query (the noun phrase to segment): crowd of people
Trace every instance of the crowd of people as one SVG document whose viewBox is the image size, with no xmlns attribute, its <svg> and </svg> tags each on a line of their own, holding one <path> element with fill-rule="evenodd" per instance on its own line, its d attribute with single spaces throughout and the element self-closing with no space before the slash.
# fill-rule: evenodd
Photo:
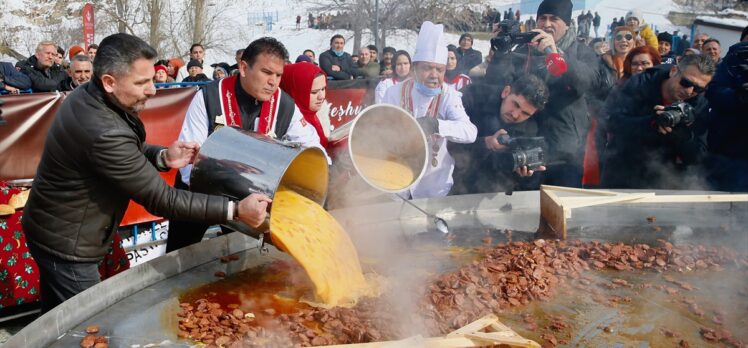
<svg viewBox="0 0 748 348">
<path fill-rule="evenodd" d="M 39 261 L 45 310 L 96 282 L 90 262 L 103 257 L 130 198 L 180 227 L 180 233 L 169 236 L 169 251 L 200 241 L 207 225 L 238 219 L 255 227 L 263 221 L 270 198 L 255 193 L 239 201 L 189 192 L 190 164 L 201 144 L 218 126 L 236 127 L 328 151 L 329 119 L 324 110 L 327 83 L 332 80 L 377 79 L 374 102 L 397 105 L 414 116 L 429 140 L 428 165 L 422 178 L 403 195 L 413 199 L 458 194 L 537 189 L 541 183 L 575 187 L 586 185 L 612 188 L 748 190 L 748 141 L 742 133 L 747 129 L 745 112 L 748 101 L 748 27 L 722 60 L 720 42 L 703 34 L 697 35 L 693 47 L 678 54 L 673 52 L 673 34 L 654 32 L 637 11 L 629 11 L 623 24 L 615 26 L 609 41 L 592 39 L 572 26 L 572 1 L 541 1 L 534 26 L 523 37 L 503 26 L 495 27 L 488 56 L 472 48 L 473 37 L 466 32 L 454 46 L 446 42 L 443 25 L 425 22 L 421 25 L 414 54 L 386 46 L 380 55 L 376 46 L 362 47 L 355 56 L 344 51 L 345 37 L 336 34 L 330 38 L 330 48 L 318 55 L 307 49 L 292 64 L 284 44 L 265 36 L 236 52 L 236 64 L 204 65 L 205 49 L 201 44 L 192 45 L 188 64 L 175 59 L 158 61 L 156 51 L 138 38 L 123 33 L 110 36 L 88 51 L 70 50 L 70 65 L 66 74 L 59 65 L 57 45 L 47 41 L 39 43 L 35 55 L 17 65 L 19 69 L 3 66 L 5 88 L 23 89 L 10 81 L 26 82 L 33 91 L 74 90 L 61 107 L 49 133 L 23 222 L 32 255 Z M 137 115 L 155 92 L 154 82 L 171 81 L 206 81 L 190 104 L 178 140 L 168 148 L 144 145 L 145 131 Z M 156 172 L 174 168 L 182 170 L 174 189 L 164 184 Z M 588 180 L 591 157 L 595 157 L 599 181 Z M 588 28 L 597 22 L 588 10 L 582 21 Z M 65 269 L 56 268 L 61 260 L 68 262 Z M 81 278 L 71 283 L 71 274 Z"/>
</svg>

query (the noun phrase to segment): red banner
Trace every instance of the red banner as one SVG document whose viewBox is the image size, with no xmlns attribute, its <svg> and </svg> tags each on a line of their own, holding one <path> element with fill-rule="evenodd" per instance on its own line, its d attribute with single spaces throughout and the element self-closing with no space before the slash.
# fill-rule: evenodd
<svg viewBox="0 0 748 348">
<path fill-rule="evenodd" d="M 8 122 L 5 126 L 0 126 L 0 180 L 27 179 L 34 177 L 41 155 L 47 131 L 50 126 L 57 109 L 62 103 L 68 93 L 35 93 L 29 94 L 0 96 L 5 103 L 2 107 L 2 118 Z M 148 100 L 146 108 L 139 114 L 145 125 L 147 134 L 146 143 L 168 146 L 177 139 L 188 107 L 197 89 L 193 88 L 176 88 L 172 89 L 160 89 L 155 96 Z M 369 105 L 376 81 L 356 80 L 343 82 L 331 81 L 328 85 L 327 99 L 333 104 L 330 114 L 332 124 L 336 127 L 351 121 L 362 110 Z M 132 202 L 122 222 L 123 226 L 159 219 L 150 214 L 141 206 Z M 171 185 L 174 181 L 176 170 L 161 174 L 163 178 Z"/>
<path fill-rule="evenodd" d="M 95 26 L 94 9 L 92 3 L 86 3 L 83 8 L 82 13 L 83 26 L 84 46 L 86 51 L 90 45 L 95 43 L 95 39 L 94 35 L 95 31 Z"/>
</svg>

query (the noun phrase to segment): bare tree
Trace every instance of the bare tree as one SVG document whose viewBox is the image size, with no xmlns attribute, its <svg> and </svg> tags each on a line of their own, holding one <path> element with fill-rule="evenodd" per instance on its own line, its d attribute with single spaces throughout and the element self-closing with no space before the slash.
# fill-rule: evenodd
<svg viewBox="0 0 748 348">
<path fill-rule="evenodd" d="M 487 4 L 487 0 L 379 0 L 379 12 L 378 17 L 375 10 L 375 0 L 318 0 L 312 3 L 316 11 L 325 12 L 332 12 L 342 16 L 348 16 L 347 21 L 350 21 L 354 42 L 354 53 L 361 46 L 364 30 L 368 31 L 373 42 L 374 36 L 378 36 L 380 49 L 386 45 L 388 33 L 395 29 L 406 29 L 417 30 L 422 22 L 427 20 L 437 23 L 442 23 L 450 30 L 467 31 L 480 25 L 480 12 Z M 374 26 L 377 16 L 379 19 L 378 26 Z M 378 27 L 378 32 L 374 29 Z"/>
<path fill-rule="evenodd" d="M 155 48 L 161 48 L 163 37 L 161 29 L 161 19 L 163 8 L 164 8 L 162 0 L 151 0 L 146 2 L 146 7 L 148 11 L 148 18 L 147 18 L 149 26 L 148 37 L 148 41 L 151 46 Z"/>
</svg>

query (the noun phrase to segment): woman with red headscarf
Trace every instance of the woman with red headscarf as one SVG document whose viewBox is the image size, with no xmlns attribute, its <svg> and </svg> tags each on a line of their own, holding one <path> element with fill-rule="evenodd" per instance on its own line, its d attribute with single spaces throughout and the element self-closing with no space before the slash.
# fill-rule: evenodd
<svg viewBox="0 0 748 348">
<path fill-rule="evenodd" d="M 319 66 L 305 62 L 300 63 L 285 65 L 282 80 L 281 78 L 280 88 L 292 97 L 303 115 L 304 119 L 314 127 L 318 134 L 320 139 L 320 144 L 326 149 L 328 145 L 328 140 L 323 127 L 323 123 L 316 113 L 321 109 L 325 102 L 327 76 Z M 322 115 L 323 118 L 328 115 Z"/>
</svg>

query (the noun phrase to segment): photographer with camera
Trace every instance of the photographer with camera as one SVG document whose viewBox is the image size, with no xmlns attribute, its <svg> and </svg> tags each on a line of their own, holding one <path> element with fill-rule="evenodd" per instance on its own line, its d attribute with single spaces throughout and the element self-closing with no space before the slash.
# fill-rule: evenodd
<svg viewBox="0 0 748 348">
<path fill-rule="evenodd" d="M 711 155 L 708 163 L 710 174 L 709 180 L 715 190 L 748 192 L 748 138 L 744 135 L 748 126 L 748 116 L 746 112 L 748 108 L 748 26 L 744 32 L 744 41 L 731 46 L 721 65 L 719 65 L 706 93 L 706 97 L 709 101 L 711 107 L 707 141 Z"/>
<path fill-rule="evenodd" d="M 526 75 L 511 83 L 498 88 L 483 84 L 473 84 L 464 88 L 462 100 L 466 111 L 478 129 L 478 140 L 472 144 L 462 144 L 450 143 L 449 148 L 456 162 L 454 178 L 455 182 L 452 194 L 478 193 L 537 189 L 539 185 L 539 177 L 533 171 L 545 171 L 543 141 L 537 137 L 538 129 L 536 120 L 532 116 L 544 108 L 548 100 L 548 90 L 544 82 L 534 75 Z"/>
<path fill-rule="evenodd" d="M 715 71 L 714 63 L 710 58 L 700 55 L 684 56 L 679 65 L 660 65 L 633 76 L 620 88 L 614 90 L 607 99 L 603 112 L 608 124 L 609 135 L 606 150 L 607 159 L 602 178 L 602 186 L 614 188 L 689 188 L 684 179 L 689 170 L 699 169 L 696 165 L 702 161 L 706 154 L 706 132 L 708 104 L 703 94 Z"/>
<path fill-rule="evenodd" d="M 596 75 L 593 68 L 598 59 L 590 48 L 576 40 L 577 33 L 570 27 L 571 22 L 572 4 L 570 0 L 545 0 L 540 5 L 537 12 L 537 28 L 527 33 L 518 33 L 518 26 L 505 21 L 499 25 L 500 32 L 491 41 L 495 54 L 491 65 L 487 68 L 486 81 L 513 81 L 522 75 L 531 74 L 536 76 L 546 83 L 549 91 L 548 105 L 536 115 L 540 135 L 545 137 L 548 147 L 547 159 L 551 161 L 564 163 L 547 169 L 543 183 L 576 187 L 582 187 L 583 163 L 587 132 L 590 126 L 590 119 L 584 97 Z"/>
</svg>

